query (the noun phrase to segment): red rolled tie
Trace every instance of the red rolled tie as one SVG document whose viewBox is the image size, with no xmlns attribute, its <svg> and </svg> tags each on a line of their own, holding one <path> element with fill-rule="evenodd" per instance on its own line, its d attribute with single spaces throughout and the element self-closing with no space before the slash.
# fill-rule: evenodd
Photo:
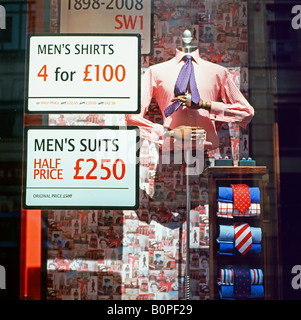
<svg viewBox="0 0 301 320">
<path fill-rule="evenodd" d="M 249 188 L 247 185 L 243 184 L 233 184 L 231 185 L 233 192 L 233 204 L 236 209 L 243 214 L 244 214 L 251 205 L 250 193 Z"/>
</svg>

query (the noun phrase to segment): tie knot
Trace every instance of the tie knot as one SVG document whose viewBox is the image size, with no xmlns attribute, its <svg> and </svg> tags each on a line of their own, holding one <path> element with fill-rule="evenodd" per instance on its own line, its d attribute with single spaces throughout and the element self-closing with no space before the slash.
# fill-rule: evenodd
<svg viewBox="0 0 301 320">
<path fill-rule="evenodd" d="M 183 58 L 183 59 L 185 62 L 190 60 L 191 61 L 192 60 L 192 56 L 190 55 L 185 55 Z"/>
</svg>

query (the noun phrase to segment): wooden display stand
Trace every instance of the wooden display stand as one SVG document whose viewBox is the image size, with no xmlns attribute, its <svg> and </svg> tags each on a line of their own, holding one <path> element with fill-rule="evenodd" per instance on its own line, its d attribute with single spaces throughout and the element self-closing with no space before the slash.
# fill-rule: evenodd
<svg viewBox="0 0 301 320">
<path fill-rule="evenodd" d="M 232 166 L 217 166 L 205 168 L 204 175 L 208 177 L 209 209 L 209 279 L 210 299 L 212 300 L 219 299 L 219 296 L 217 280 L 219 270 L 223 266 L 237 264 L 248 264 L 254 267 L 261 268 L 264 274 L 264 287 L 266 288 L 265 266 L 266 262 L 264 256 L 264 237 L 262 237 L 261 248 L 261 253 L 255 257 L 245 256 L 224 256 L 217 253 L 218 249 L 218 245 L 216 240 L 218 236 L 218 225 L 225 223 L 227 224 L 239 221 L 242 222 L 247 222 L 257 227 L 263 227 L 264 210 L 263 195 L 263 177 L 267 172 L 267 168 L 263 166 L 251 166 L 247 167 L 241 166 L 236 167 Z M 241 217 L 235 217 L 232 219 L 220 217 L 217 216 L 217 191 L 219 186 L 230 186 L 230 184 L 246 184 L 250 187 L 259 187 L 261 196 L 260 199 L 261 215 L 254 217 L 249 217 L 245 218 Z"/>
</svg>

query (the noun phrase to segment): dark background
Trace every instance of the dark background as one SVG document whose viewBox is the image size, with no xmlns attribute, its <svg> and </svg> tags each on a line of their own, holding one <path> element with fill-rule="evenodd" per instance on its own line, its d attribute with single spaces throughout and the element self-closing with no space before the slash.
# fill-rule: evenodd
<svg viewBox="0 0 301 320">
<path fill-rule="evenodd" d="M 291 63 L 291 57 L 295 57 L 299 52 L 301 29 L 296 30 L 292 28 L 291 21 L 295 14 L 291 13 L 292 7 L 297 4 L 301 6 L 301 1 L 276 1 L 275 8 L 276 55 L 277 71 L 277 90 L 279 95 L 278 100 L 281 101 L 278 106 L 279 142 L 280 166 L 280 224 L 282 251 L 283 283 L 283 299 L 301 299 L 301 288 L 295 291 L 290 284 L 294 276 L 291 272 L 293 265 L 301 265 L 301 207 L 300 203 L 301 163 L 301 80 L 300 73 L 301 67 L 300 62 Z M 297 94 L 293 95 L 286 94 L 287 90 L 287 83 L 294 83 Z M 285 43 L 287 50 L 283 51 L 283 43 Z"/>
</svg>

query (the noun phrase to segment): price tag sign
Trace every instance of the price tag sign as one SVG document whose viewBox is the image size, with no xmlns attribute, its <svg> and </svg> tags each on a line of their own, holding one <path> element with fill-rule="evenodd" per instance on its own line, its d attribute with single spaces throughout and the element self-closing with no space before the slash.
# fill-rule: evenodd
<svg viewBox="0 0 301 320">
<path fill-rule="evenodd" d="M 142 55 L 152 55 L 152 22 L 151 18 L 152 6 L 152 0 L 60 0 L 60 32 L 63 33 L 120 33 L 137 33 L 141 35 L 141 51 Z"/>
<path fill-rule="evenodd" d="M 28 55 L 26 99 L 26 111 L 31 113 L 140 113 L 140 35 L 134 35 L 46 35 L 30 35 L 28 39 L 29 51 Z"/>
<path fill-rule="evenodd" d="M 25 131 L 26 148 L 25 152 L 23 205 L 25 209 L 31 208 L 62 209 L 68 208 L 81 209 L 95 208 L 100 209 L 137 209 L 139 204 L 139 129 L 135 127 L 118 128 L 114 127 L 100 127 L 52 127 L 48 128 L 34 127 L 27 127 Z"/>
</svg>

